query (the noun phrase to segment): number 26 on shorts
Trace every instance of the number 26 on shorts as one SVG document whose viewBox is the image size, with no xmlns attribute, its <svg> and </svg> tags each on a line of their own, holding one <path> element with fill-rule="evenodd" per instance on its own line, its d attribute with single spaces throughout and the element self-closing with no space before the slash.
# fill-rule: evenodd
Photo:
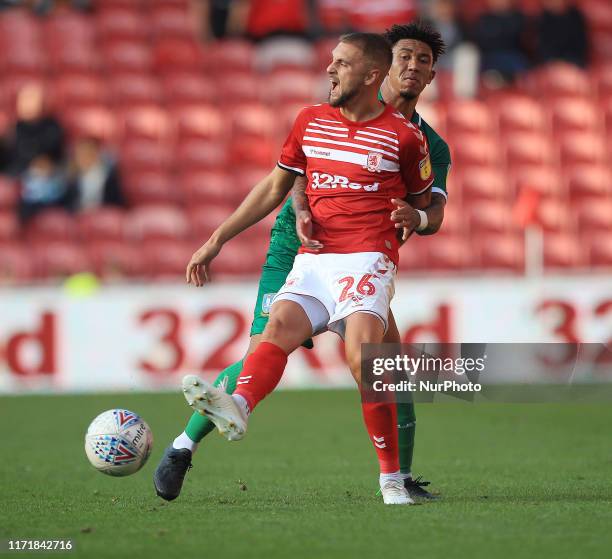
<svg viewBox="0 0 612 559">
<path fill-rule="evenodd" d="M 356 293 L 362 296 L 370 296 L 376 293 L 376 287 L 369 281 L 374 275 L 368 273 L 363 275 L 357 284 Z M 340 303 L 355 296 L 355 292 L 350 291 L 355 283 L 355 278 L 351 276 L 347 276 L 338 280 L 338 284 L 344 286 L 340 295 L 339 300 Z"/>
</svg>

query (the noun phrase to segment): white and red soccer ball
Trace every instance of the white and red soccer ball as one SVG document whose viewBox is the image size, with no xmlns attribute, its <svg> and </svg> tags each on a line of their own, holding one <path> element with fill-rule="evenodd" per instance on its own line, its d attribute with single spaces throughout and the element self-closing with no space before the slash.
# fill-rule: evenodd
<svg viewBox="0 0 612 559">
<path fill-rule="evenodd" d="M 144 466 L 151 452 L 153 441 L 152 433 L 147 423 L 135 413 L 124 409 L 112 409 L 99 414 L 91 423 L 85 437 L 85 451 L 90 462 L 98 471 L 113 476 L 125 476 L 135 473 Z"/>
</svg>

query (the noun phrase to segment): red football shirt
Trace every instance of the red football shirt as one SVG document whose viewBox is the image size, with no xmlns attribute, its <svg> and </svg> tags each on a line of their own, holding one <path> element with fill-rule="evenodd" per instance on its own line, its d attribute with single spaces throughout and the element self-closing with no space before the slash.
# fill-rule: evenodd
<svg viewBox="0 0 612 559">
<path fill-rule="evenodd" d="M 284 145 L 278 165 L 282 168 L 308 177 L 308 185 L 306 191 L 313 218 L 313 237 L 324 245 L 321 253 L 381 252 L 387 255 L 397 264 L 399 244 L 390 214 L 395 208 L 390 200 L 394 198 L 404 199 L 408 194 L 418 194 L 427 190 L 434 183 L 426 138 L 416 126 L 388 104 L 381 115 L 369 121 L 353 122 L 342 116 L 340 109 L 323 104 L 302 109 Z M 299 252 L 312 252 L 302 246 Z"/>
</svg>

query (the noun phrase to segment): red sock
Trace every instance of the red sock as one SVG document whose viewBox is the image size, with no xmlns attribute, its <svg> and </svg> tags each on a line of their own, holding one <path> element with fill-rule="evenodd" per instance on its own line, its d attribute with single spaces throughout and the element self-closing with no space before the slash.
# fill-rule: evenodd
<svg viewBox="0 0 612 559">
<path fill-rule="evenodd" d="M 242 372 L 237 381 L 236 389 L 234 393 L 243 397 L 247 402 L 251 412 L 259 402 L 275 389 L 283 374 L 287 361 L 288 356 L 280 347 L 268 342 L 261 342 L 253 353 L 245 359 Z"/>
<path fill-rule="evenodd" d="M 400 470 L 399 459 L 397 425 L 397 413 L 395 403 L 362 403 L 362 407 L 363 415 L 367 430 L 376 451 L 380 467 L 380 473 L 393 473 Z"/>
</svg>

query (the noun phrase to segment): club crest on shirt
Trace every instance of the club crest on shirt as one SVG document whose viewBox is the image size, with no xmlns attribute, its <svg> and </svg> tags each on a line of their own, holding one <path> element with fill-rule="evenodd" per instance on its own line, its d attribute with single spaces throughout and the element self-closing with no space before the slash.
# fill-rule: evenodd
<svg viewBox="0 0 612 559">
<path fill-rule="evenodd" d="M 366 167 L 368 171 L 373 172 L 379 171 L 382 162 L 383 156 L 381 153 L 373 152 L 369 152 L 367 155 L 367 162 Z"/>
<path fill-rule="evenodd" d="M 431 176 L 432 169 L 429 155 L 425 155 L 427 156 L 420 160 L 419 165 L 419 170 L 421 179 L 425 181 Z"/>
</svg>

